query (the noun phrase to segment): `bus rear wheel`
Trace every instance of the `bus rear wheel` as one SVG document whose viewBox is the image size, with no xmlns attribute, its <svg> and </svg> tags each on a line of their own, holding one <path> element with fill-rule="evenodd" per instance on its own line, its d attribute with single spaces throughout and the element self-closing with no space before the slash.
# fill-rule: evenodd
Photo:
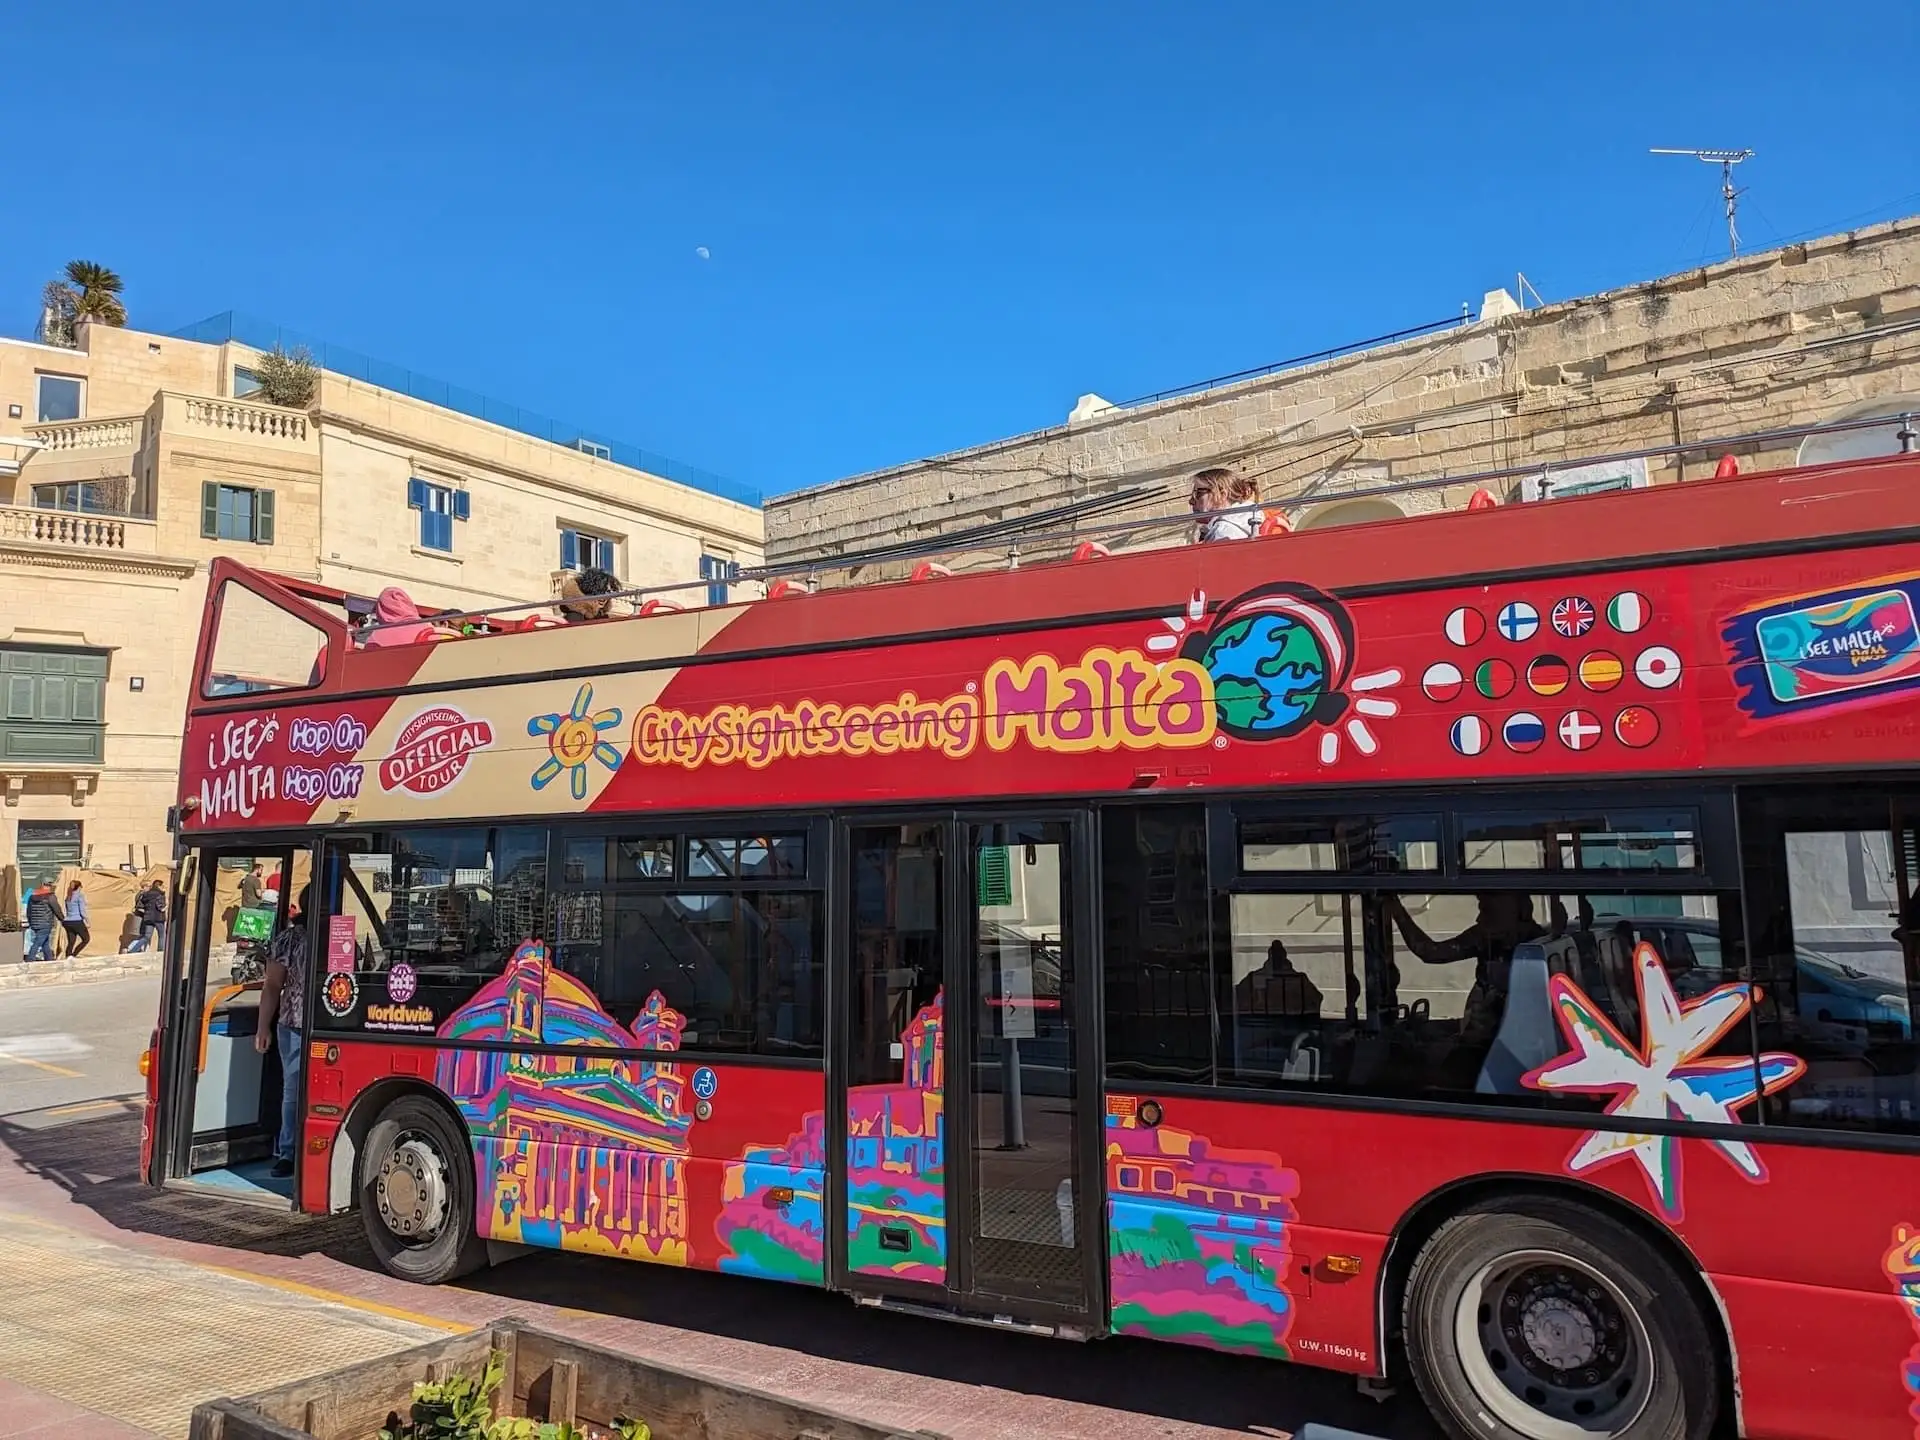
<svg viewBox="0 0 1920 1440">
<path fill-rule="evenodd" d="M 1402 1315 L 1408 1358 L 1421 1397 L 1448 1433 L 1458 1440 L 1701 1440 L 1712 1431 L 1720 1401 L 1715 1352 L 1705 1320 L 1678 1272 L 1651 1244 L 1609 1217 L 1576 1202 L 1542 1197 L 1475 1208 L 1446 1221 L 1419 1252 L 1408 1279 Z"/>
<path fill-rule="evenodd" d="M 383 1267 L 398 1278 L 422 1284 L 440 1284 L 481 1268 L 486 1262 L 486 1246 L 476 1233 L 472 1152 L 464 1134 L 443 1107 L 419 1095 L 405 1095 L 387 1105 L 369 1131 L 362 1152 L 358 1190 L 359 1205 L 369 1243 Z"/>
</svg>

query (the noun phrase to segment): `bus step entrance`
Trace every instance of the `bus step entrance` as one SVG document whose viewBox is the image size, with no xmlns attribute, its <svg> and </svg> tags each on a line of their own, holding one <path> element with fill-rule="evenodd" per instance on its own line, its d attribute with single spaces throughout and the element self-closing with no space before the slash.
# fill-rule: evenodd
<svg viewBox="0 0 1920 1440">
<path fill-rule="evenodd" d="M 1073 1341 L 1085 1341 L 1091 1337 L 1086 1327 L 1030 1321 L 1007 1315 L 990 1315 L 907 1301 L 885 1296 L 857 1295 L 852 1298 L 859 1306 L 967 1324 L 981 1327 Z"/>
</svg>

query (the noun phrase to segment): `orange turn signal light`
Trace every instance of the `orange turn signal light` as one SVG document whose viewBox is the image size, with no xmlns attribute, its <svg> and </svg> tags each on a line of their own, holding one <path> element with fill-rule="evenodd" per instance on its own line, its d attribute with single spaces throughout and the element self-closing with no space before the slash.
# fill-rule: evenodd
<svg viewBox="0 0 1920 1440">
<path fill-rule="evenodd" d="M 1329 1273 L 1344 1276 L 1357 1276 L 1362 1273 L 1363 1265 L 1361 1257 L 1352 1255 L 1330 1255 L 1325 1257 L 1323 1263 Z"/>
<path fill-rule="evenodd" d="M 150 1075 L 152 1052 L 148 1050 L 141 1053 L 138 1062 L 138 1072 L 143 1079 Z"/>
</svg>

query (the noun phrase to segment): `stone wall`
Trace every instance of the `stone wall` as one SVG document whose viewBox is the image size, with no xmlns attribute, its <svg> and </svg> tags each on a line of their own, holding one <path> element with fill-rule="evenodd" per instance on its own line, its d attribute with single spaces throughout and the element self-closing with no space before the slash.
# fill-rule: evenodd
<svg viewBox="0 0 1920 1440">
<path fill-rule="evenodd" d="M 870 578 L 901 567 L 833 567 L 833 557 L 930 535 L 958 532 L 1140 487 L 1150 490 L 1119 517 L 1184 516 L 1187 475 L 1222 464 L 1254 477 L 1296 528 L 1388 518 L 1463 505 L 1481 485 L 1503 501 L 1520 497 L 1519 477 L 1434 482 L 1642 448 L 1700 444 L 1682 455 L 1648 461 L 1652 484 L 1709 474 L 1725 452 L 1749 469 L 1794 464 L 1800 441 L 1706 446 L 1707 440 L 1842 418 L 1877 398 L 1920 393 L 1920 217 L 1765 252 L 1605 294 L 1482 319 L 1455 329 L 1240 383 L 1125 409 L 1105 409 L 1062 426 L 778 497 L 767 505 L 768 562 L 818 564 L 823 582 Z M 1004 541 L 958 557 L 962 563 L 1004 563 Z M 1086 521 L 1075 538 L 1115 539 L 1111 517 Z M 1123 543 L 1171 543 L 1182 531 L 1171 524 Z M 1059 553 L 1066 542 L 1021 544 L 1023 556 Z"/>
</svg>

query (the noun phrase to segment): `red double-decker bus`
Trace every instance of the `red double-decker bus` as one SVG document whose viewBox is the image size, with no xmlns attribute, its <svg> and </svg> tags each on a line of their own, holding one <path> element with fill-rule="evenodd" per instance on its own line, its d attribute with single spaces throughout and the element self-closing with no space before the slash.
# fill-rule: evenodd
<svg viewBox="0 0 1920 1440">
<path fill-rule="evenodd" d="M 149 1069 L 148 1180 L 326 1213 L 360 1209 L 379 1259 L 397 1276 L 440 1282 L 518 1247 L 556 1247 L 839 1289 L 860 1301 L 1078 1338 L 1119 1332 L 1413 1380 L 1455 1436 L 1909 1437 L 1920 1374 L 1920 1054 L 1913 1034 L 1920 771 L 1920 461 L 1896 459 L 977 574 L 551 626 L 493 618 L 369 648 L 335 592 L 215 562 L 180 782 L 174 959 Z M 257 1039 L 261 990 L 225 951 L 237 874 L 280 871 L 277 951 L 303 980 L 293 1044 Z M 284 1091 L 293 1156 L 273 1172 Z"/>
</svg>

